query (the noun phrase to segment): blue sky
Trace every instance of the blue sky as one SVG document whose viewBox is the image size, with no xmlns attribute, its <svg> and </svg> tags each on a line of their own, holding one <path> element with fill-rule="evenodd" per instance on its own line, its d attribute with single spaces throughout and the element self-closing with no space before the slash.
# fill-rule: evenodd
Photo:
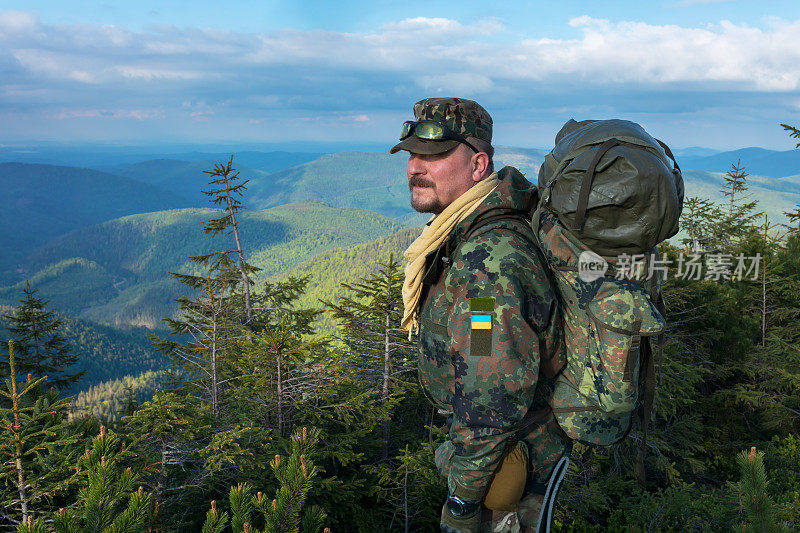
<svg viewBox="0 0 800 533">
<path fill-rule="evenodd" d="M 458 95 L 480 101 L 495 118 L 495 144 L 547 148 L 566 119 L 621 117 L 642 123 L 650 132 L 677 147 L 700 145 L 721 149 L 750 146 L 790 150 L 794 145 L 778 123 L 800 124 L 800 3 L 795 0 L 727 1 L 721 0 L 506 2 L 495 8 L 484 2 L 359 2 L 195 1 L 81 2 L 4 0 L 0 6 L 0 144 L 16 144 L 41 141 L 129 144 L 306 141 L 391 143 L 415 100 L 428 96 Z"/>
</svg>

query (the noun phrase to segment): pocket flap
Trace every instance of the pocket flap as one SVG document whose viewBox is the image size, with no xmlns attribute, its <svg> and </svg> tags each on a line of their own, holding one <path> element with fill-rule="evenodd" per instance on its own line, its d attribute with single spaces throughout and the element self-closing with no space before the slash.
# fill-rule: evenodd
<svg viewBox="0 0 800 533">
<path fill-rule="evenodd" d="M 635 286 L 634 282 L 623 282 L 615 280 L 607 280 L 600 289 L 593 300 L 588 303 L 587 311 L 590 316 L 600 327 L 626 335 L 653 336 L 660 334 L 665 330 L 666 324 L 664 319 L 641 288 L 637 286 L 627 287 L 628 283 Z"/>
</svg>

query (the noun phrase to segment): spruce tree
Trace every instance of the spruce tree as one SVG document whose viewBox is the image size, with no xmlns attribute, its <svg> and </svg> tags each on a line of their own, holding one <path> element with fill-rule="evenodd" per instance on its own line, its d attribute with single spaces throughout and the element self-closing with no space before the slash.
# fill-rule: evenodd
<svg viewBox="0 0 800 533">
<path fill-rule="evenodd" d="M 715 226 L 716 242 L 716 249 L 727 251 L 732 247 L 734 242 L 739 242 L 746 236 L 754 221 L 762 213 L 756 212 L 757 200 L 749 200 L 747 179 L 748 175 L 739 159 L 736 164 L 732 164 L 730 170 L 723 176 L 724 182 L 720 192 L 727 200 L 727 209 L 723 210 L 723 215 Z"/>
<path fill-rule="evenodd" d="M 800 233 L 800 205 L 797 205 L 794 210 L 790 211 L 785 211 L 784 214 L 789 220 L 790 224 L 784 224 L 784 226 L 790 233 L 795 234 Z"/>
<path fill-rule="evenodd" d="M 2 497 L 3 515 L 13 523 L 26 523 L 35 512 L 41 514 L 47 510 L 54 494 L 63 488 L 64 480 L 70 476 L 66 471 L 72 458 L 67 447 L 77 440 L 71 436 L 64 415 L 72 398 L 60 398 L 58 393 L 52 386 L 48 392 L 42 388 L 46 377 L 35 379 L 30 373 L 26 382 L 18 383 L 15 353 L 16 342 L 12 340 L 8 342 L 10 375 L 5 384 L 7 390 L 0 390 L 0 394 L 8 400 L 9 406 L 0 408 L 0 478 L 5 480 L 0 491 Z"/>
<path fill-rule="evenodd" d="M 101 533 L 120 533 L 125 532 L 136 533 L 148 530 L 156 511 L 152 503 L 151 494 L 138 485 L 140 476 L 130 468 L 122 468 L 121 463 L 130 453 L 119 437 L 102 426 L 99 435 L 93 440 L 92 445 L 79 460 L 78 475 L 84 478 L 86 483 L 80 490 L 78 499 L 70 507 L 61 509 L 53 515 L 51 524 L 47 524 L 42 520 L 30 521 L 17 529 L 18 533 L 37 533 L 44 530 L 50 533 L 71 533 L 79 531 L 89 531 Z"/>
<path fill-rule="evenodd" d="M 225 165 L 216 163 L 211 171 L 202 171 L 211 177 L 211 190 L 201 192 L 210 197 L 211 203 L 223 208 L 224 216 L 207 221 L 202 230 L 213 237 L 227 230 L 234 236 L 235 249 L 190 257 L 193 261 L 208 267 L 215 272 L 226 273 L 231 279 L 238 277 L 241 287 L 244 300 L 244 316 L 241 320 L 248 331 L 253 331 L 253 314 L 251 296 L 251 287 L 252 281 L 249 276 L 260 269 L 246 262 L 241 237 L 241 230 L 237 216 L 242 207 L 240 199 L 244 194 L 248 180 L 240 182 L 239 174 L 233 166 L 233 155 Z"/>
<path fill-rule="evenodd" d="M 696 253 L 707 246 L 711 232 L 711 222 L 715 213 L 715 205 L 709 200 L 695 197 L 691 197 L 686 199 L 683 210 L 681 227 L 684 228 L 688 235 L 688 239 L 683 239 L 683 244 L 689 247 L 690 251 Z"/>
<path fill-rule="evenodd" d="M 791 138 L 800 139 L 800 129 L 797 128 L 793 126 L 791 126 L 787 124 L 781 124 L 784 130 L 788 131 Z M 800 148 L 800 141 L 796 146 L 796 148 Z"/>
<path fill-rule="evenodd" d="M 316 309 L 298 308 L 296 302 L 306 289 L 308 277 L 298 278 L 290 277 L 274 283 L 265 282 L 262 294 L 258 298 L 263 305 L 254 309 L 258 327 L 256 332 L 242 343 L 236 355 L 235 366 L 238 379 L 234 394 L 238 394 L 237 404 L 250 412 L 248 418 L 268 427 L 277 429 L 278 436 L 290 435 L 293 424 L 293 414 L 300 408 L 313 409 L 314 400 L 326 385 L 322 381 L 335 372 L 332 368 L 338 364 L 328 356 L 326 339 L 312 338 L 314 320 L 322 311 Z"/>
<path fill-rule="evenodd" d="M 378 272 L 363 279 L 358 283 L 341 285 L 349 292 L 335 303 L 323 300 L 323 304 L 332 310 L 334 318 L 341 324 L 340 341 L 346 346 L 356 363 L 354 370 L 365 385 L 377 393 L 378 403 L 381 407 L 387 407 L 392 397 L 401 395 L 408 381 L 404 381 L 410 374 L 415 362 L 415 346 L 408 340 L 405 330 L 400 327 L 403 312 L 402 289 L 404 275 L 399 263 L 390 255 L 388 262 L 378 262 Z M 382 424 L 382 437 L 381 456 L 384 460 L 388 458 L 389 424 L 390 412 L 386 411 Z"/>
<path fill-rule="evenodd" d="M 68 373 L 67 369 L 78 361 L 78 355 L 73 353 L 65 337 L 60 330 L 62 321 L 53 310 L 47 310 L 47 300 L 36 296 L 37 288 L 31 288 L 29 281 L 26 281 L 26 286 L 23 290 L 23 296 L 14 314 L 4 316 L 10 324 L 7 328 L 16 342 L 18 372 L 24 375 L 30 373 L 37 377 L 47 376 L 48 384 L 62 390 L 77 382 L 85 372 Z"/>
<path fill-rule="evenodd" d="M 221 397 L 225 383 L 236 377 L 225 372 L 223 367 L 228 364 L 225 358 L 240 336 L 240 325 L 232 314 L 234 312 L 230 304 L 230 296 L 226 291 L 227 281 L 206 276 L 203 280 L 204 295 L 191 299 L 184 296 L 176 300 L 180 305 L 181 316 L 175 319 L 171 318 L 165 319 L 176 337 L 190 339 L 184 342 L 168 339 L 154 339 L 155 347 L 170 358 L 170 376 L 174 384 L 180 384 L 188 388 L 188 394 L 209 406 L 214 417 L 219 418 L 223 401 Z M 199 277 L 187 276 L 192 282 L 199 281 Z"/>
<path fill-rule="evenodd" d="M 314 505 L 306 507 L 306 501 L 310 490 L 317 475 L 317 468 L 313 465 L 312 455 L 318 436 L 315 431 L 308 431 L 305 427 L 294 432 L 290 440 L 290 450 L 288 456 L 276 455 L 270 463 L 273 473 L 279 482 L 279 487 L 273 499 L 268 499 L 261 491 L 253 496 L 250 484 L 241 484 L 231 487 L 229 497 L 231 512 L 231 526 L 233 533 L 319 533 L 322 528 L 326 515 L 322 509 Z M 216 502 L 213 500 L 202 531 L 212 533 L 223 531 L 228 522 L 228 512 L 219 512 Z"/>
</svg>

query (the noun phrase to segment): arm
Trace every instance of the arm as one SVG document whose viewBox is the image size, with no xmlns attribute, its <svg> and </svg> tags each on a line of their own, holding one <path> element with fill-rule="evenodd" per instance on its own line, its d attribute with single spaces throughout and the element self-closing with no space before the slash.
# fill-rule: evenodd
<svg viewBox="0 0 800 533">
<path fill-rule="evenodd" d="M 452 494 L 459 494 L 471 500 L 481 500 L 503 453 L 506 441 L 516 430 L 532 402 L 541 358 L 551 358 L 555 350 L 557 301 L 542 258 L 528 241 L 514 232 L 502 229 L 490 229 L 473 237 L 461 246 L 447 275 L 446 285 L 452 301 L 449 324 L 451 339 L 449 350 L 454 365 L 453 420 L 450 430 L 450 438 L 455 452 L 451 462 L 447 486 Z M 490 329 L 481 326 L 486 316 L 490 315 Z"/>
</svg>

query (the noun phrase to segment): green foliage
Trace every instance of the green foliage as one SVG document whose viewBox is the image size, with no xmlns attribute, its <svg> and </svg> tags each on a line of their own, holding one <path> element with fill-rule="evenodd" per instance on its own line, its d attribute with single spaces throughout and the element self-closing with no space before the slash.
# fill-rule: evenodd
<svg viewBox="0 0 800 533">
<path fill-rule="evenodd" d="M 380 407 L 384 408 L 402 398 L 403 393 L 413 381 L 409 379 L 414 359 L 415 347 L 407 338 L 407 332 L 399 326 L 403 315 L 402 285 L 404 277 L 399 263 L 391 254 L 386 262 L 378 261 L 379 268 L 378 272 L 353 284 L 341 284 L 348 292 L 335 303 L 322 301 L 341 325 L 340 341 L 348 350 L 348 358 L 356 373 L 355 377 L 362 389 L 374 391 Z M 382 425 L 382 459 L 388 459 L 389 422 L 391 411 L 387 410 Z"/>
<path fill-rule="evenodd" d="M 14 314 L 3 316 L 10 324 L 6 327 L 14 339 L 17 352 L 17 370 L 23 374 L 30 373 L 37 377 L 47 377 L 52 386 L 63 389 L 79 380 L 84 372 L 67 373 L 67 368 L 77 362 L 78 356 L 73 352 L 64 334 L 60 331 L 62 323 L 54 311 L 48 311 L 46 307 L 48 302 L 43 298 L 36 297 L 37 288 L 32 289 L 27 282 L 19 305 Z M 3 368 L 3 375 L 7 374 L 7 368 Z"/>
<path fill-rule="evenodd" d="M 121 463 L 130 452 L 118 436 L 101 426 L 99 435 L 93 440 L 91 449 L 87 449 L 78 464 L 78 476 L 86 478 L 85 484 L 81 489 L 77 500 L 68 508 L 62 508 L 54 515 L 52 524 L 46 528 L 44 521 L 37 520 L 32 524 L 19 525 L 17 533 L 32 533 L 40 531 L 59 533 L 70 533 L 80 531 L 92 531 L 106 533 L 140 533 L 152 520 L 154 513 L 152 498 L 140 485 L 137 490 L 139 476 L 130 468 L 122 468 Z"/>
<path fill-rule="evenodd" d="M 797 127 L 791 126 L 787 124 L 781 124 L 784 130 L 788 131 L 791 138 L 793 138 L 800 139 L 800 129 L 799 131 Z M 796 148 L 800 148 L 800 143 L 796 144 Z"/>
<path fill-rule="evenodd" d="M 66 472 L 74 458 L 70 447 L 77 439 L 70 435 L 63 414 L 71 399 L 60 398 L 57 390 L 51 387 L 47 392 L 43 387 L 46 377 L 35 379 L 29 374 L 26 382 L 18 383 L 15 356 L 15 341 L 8 341 L 10 375 L 5 381 L 6 390 L 0 392 L 5 399 L 0 410 L 0 503 L 2 507 L 0 522 L 25 523 L 35 510 L 41 512 L 51 504 L 55 493 L 64 488 L 58 486 L 69 476 Z"/>
<path fill-rule="evenodd" d="M 429 528 L 430 524 L 436 524 L 440 516 L 441 504 L 445 499 L 447 491 L 440 475 L 431 459 L 435 450 L 446 435 L 437 431 L 437 441 L 423 442 L 413 450 L 408 443 L 393 460 L 367 466 L 367 470 L 375 476 L 376 482 L 371 488 L 371 495 L 376 499 L 375 528 L 385 527 L 390 530 L 421 531 Z"/>
<path fill-rule="evenodd" d="M 737 457 L 741 478 L 737 483 L 731 483 L 731 487 L 737 494 L 740 506 L 744 513 L 745 522 L 741 527 L 736 529 L 747 533 L 754 532 L 763 533 L 789 531 L 788 526 L 777 522 L 777 514 L 774 501 L 767 492 L 768 484 L 766 470 L 764 464 L 764 452 L 756 452 L 756 447 L 752 447 L 749 453 L 742 451 Z"/>
<path fill-rule="evenodd" d="M 274 499 L 266 498 L 262 492 L 253 495 L 251 486 L 245 483 L 230 487 L 229 499 L 232 518 L 231 525 L 233 533 L 293 533 L 302 531 L 304 533 L 318 533 L 322 527 L 326 516 L 323 510 L 316 506 L 310 506 L 303 513 L 309 491 L 317 474 L 317 468 L 313 465 L 312 456 L 317 437 L 314 431 L 309 432 L 305 427 L 295 431 L 290 440 L 290 451 L 287 458 L 277 454 L 270 464 L 273 474 L 279 481 L 279 487 Z M 212 505 L 206 516 L 202 531 L 215 532 L 222 531 L 227 524 L 228 514 L 217 512 L 216 502 L 212 501 Z M 263 528 L 259 529 L 257 522 L 263 523 Z M 258 516 L 253 515 L 257 509 Z"/>
<path fill-rule="evenodd" d="M 298 297 L 298 305 L 305 307 L 315 306 L 321 301 L 334 301 L 345 292 L 344 286 L 354 284 L 377 273 L 381 266 L 376 258 L 393 256 L 400 257 L 420 232 L 420 228 L 407 228 L 372 241 L 353 246 L 339 248 L 322 253 L 283 274 L 273 277 L 277 281 L 302 274 L 309 277 L 305 292 Z M 322 313 L 314 323 L 315 331 L 321 335 L 336 335 L 338 331 L 332 308 L 326 306 Z"/>
</svg>

